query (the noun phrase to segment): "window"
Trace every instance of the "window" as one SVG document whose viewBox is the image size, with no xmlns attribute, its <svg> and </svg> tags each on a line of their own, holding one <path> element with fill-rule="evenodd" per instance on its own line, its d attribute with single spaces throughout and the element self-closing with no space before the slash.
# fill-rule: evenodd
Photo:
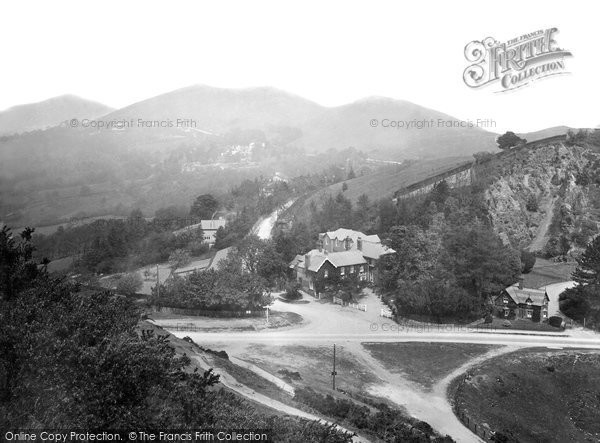
<svg viewBox="0 0 600 443">
<path fill-rule="evenodd" d="M 509 312 L 510 312 L 509 308 L 504 308 L 504 317 L 508 317 L 509 316 Z"/>
<path fill-rule="evenodd" d="M 313 290 L 314 288 L 313 282 L 311 278 L 309 281 L 309 289 Z"/>
<path fill-rule="evenodd" d="M 345 269 L 346 268 L 342 267 L 340 269 L 340 275 L 344 275 L 345 273 Z"/>
<path fill-rule="evenodd" d="M 350 273 L 354 273 L 355 269 L 354 265 L 351 265 L 350 268 Z"/>
<path fill-rule="evenodd" d="M 504 296 L 506 297 L 503 297 L 503 302 L 504 304 L 508 304 L 508 297 Z"/>
<path fill-rule="evenodd" d="M 545 320 L 548 316 L 548 312 L 545 310 L 543 310 L 542 312 L 542 316 Z"/>
<path fill-rule="evenodd" d="M 533 312 L 533 310 L 531 309 L 527 309 L 526 312 L 526 318 L 532 318 Z"/>
<path fill-rule="evenodd" d="M 329 274 L 328 270 L 324 270 L 324 278 L 328 278 Z"/>
</svg>

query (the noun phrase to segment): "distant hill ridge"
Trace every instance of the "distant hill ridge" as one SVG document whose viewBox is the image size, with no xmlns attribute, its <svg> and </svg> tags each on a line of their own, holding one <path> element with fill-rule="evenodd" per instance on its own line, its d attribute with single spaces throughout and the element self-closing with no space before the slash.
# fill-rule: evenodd
<svg viewBox="0 0 600 443">
<path fill-rule="evenodd" d="M 0 135 L 20 133 L 34 130 L 43 129 L 57 125 L 66 120 L 74 118 L 80 119 L 89 118 L 96 118 L 111 112 L 113 108 L 97 102 L 85 99 L 72 95 L 63 95 L 39 102 L 14 106 L 4 111 L 0 112 Z"/>
</svg>

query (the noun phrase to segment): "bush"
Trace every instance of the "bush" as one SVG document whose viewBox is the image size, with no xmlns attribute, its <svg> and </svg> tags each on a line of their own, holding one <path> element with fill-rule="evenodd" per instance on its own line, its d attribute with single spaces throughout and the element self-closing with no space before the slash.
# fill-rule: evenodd
<svg viewBox="0 0 600 443">
<path fill-rule="evenodd" d="M 526 203 L 526 207 L 527 211 L 532 212 L 537 212 L 539 208 L 539 205 L 537 199 L 532 193 L 528 198 Z"/>
<path fill-rule="evenodd" d="M 300 286 L 298 283 L 294 282 L 292 283 L 288 283 L 285 290 L 284 294 L 284 298 L 288 299 L 289 300 L 297 300 L 302 298 L 302 295 L 300 291 Z"/>
<path fill-rule="evenodd" d="M 117 283 L 116 290 L 118 293 L 123 294 L 129 296 L 133 295 L 142 288 L 143 283 L 142 279 L 138 273 L 130 273 L 120 278 Z"/>
<path fill-rule="evenodd" d="M 535 264 L 536 260 L 536 256 L 532 253 L 528 251 L 522 249 L 521 254 L 522 273 L 526 274 L 530 272 L 533 268 Z"/>
<path fill-rule="evenodd" d="M 563 319 L 559 316 L 551 316 L 548 321 L 548 324 L 551 326 L 556 327 L 558 328 L 562 326 Z"/>
</svg>

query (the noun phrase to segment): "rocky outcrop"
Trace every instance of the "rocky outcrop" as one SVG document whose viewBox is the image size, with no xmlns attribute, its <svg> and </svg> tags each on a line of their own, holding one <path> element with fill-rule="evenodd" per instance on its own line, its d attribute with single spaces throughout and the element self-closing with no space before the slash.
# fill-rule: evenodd
<svg viewBox="0 0 600 443">
<path fill-rule="evenodd" d="M 492 224 L 497 233 L 508 239 L 515 248 L 527 248 L 533 251 L 540 251 L 549 256 L 557 256 L 576 252 L 588 242 L 591 236 L 598 233 L 600 201 L 598 188 L 586 179 L 597 166 L 598 155 L 588 149 L 578 146 L 567 146 L 563 141 L 529 148 L 516 150 L 482 166 L 476 172 L 479 177 L 484 177 L 486 182 L 484 197 L 487 204 Z"/>
</svg>

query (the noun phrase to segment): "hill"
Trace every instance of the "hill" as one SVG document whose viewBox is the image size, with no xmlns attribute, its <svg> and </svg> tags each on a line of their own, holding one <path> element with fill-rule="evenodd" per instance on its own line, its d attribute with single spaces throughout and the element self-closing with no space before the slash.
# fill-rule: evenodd
<svg viewBox="0 0 600 443">
<path fill-rule="evenodd" d="M 124 119 L 162 120 L 193 119 L 197 125 L 195 129 L 214 134 L 223 134 L 233 131 L 247 130 L 261 131 L 276 144 L 286 144 L 293 148 L 302 148 L 309 152 L 324 152 L 330 149 L 345 149 L 351 146 L 364 151 L 378 150 L 381 156 L 396 159 L 423 157 L 446 157 L 450 155 L 470 155 L 476 152 L 495 148 L 495 134 L 475 127 L 460 127 L 458 118 L 405 101 L 379 97 L 366 98 L 346 105 L 328 108 L 298 96 L 273 88 L 266 87 L 239 89 L 227 89 L 196 85 L 167 93 L 132 105 L 109 114 L 106 118 L 119 120 Z M 401 121 L 435 121 L 435 127 L 403 129 L 384 127 L 383 123 L 376 127 L 370 125 L 372 119 Z M 443 121 L 445 125 L 455 125 L 438 127 L 438 121 Z"/>
<path fill-rule="evenodd" d="M 366 194 L 371 201 L 393 197 L 396 191 L 427 178 L 436 176 L 453 168 L 472 162 L 468 157 L 450 157 L 440 159 L 409 161 L 396 167 L 390 167 L 376 173 L 362 176 L 331 185 L 316 192 L 306 199 L 300 213 L 307 209 L 312 201 L 319 204 L 322 199 L 329 195 L 336 195 L 343 190 L 344 183 L 348 188 L 343 192 L 346 198 L 355 203 L 362 194 Z"/>
<path fill-rule="evenodd" d="M 304 130 L 303 144 L 307 149 L 324 150 L 329 148 L 342 149 L 351 146 L 367 152 L 377 151 L 378 157 L 395 160 L 410 158 L 436 158 L 452 156 L 471 155 L 476 152 L 496 149 L 495 140 L 496 134 L 474 127 L 463 127 L 459 119 L 435 110 L 429 109 L 410 102 L 381 97 L 371 97 L 346 105 L 328 109 L 318 118 L 310 122 L 310 126 Z M 403 122 L 403 128 L 391 127 L 393 122 Z M 372 119 L 376 120 L 377 126 L 372 126 Z M 427 122 L 420 128 L 415 124 Z"/>
<path fill-rule="evenodd" d="M 10 108 L 0 113 L 0 135 L 19 133 L 55 126 L 68 119 L 76 118 L 81 119 L 99 117 L 112 111 L 112 108 L 102 104 L 71 95 L 64 95 L 35 103 L 20 105 Z"/>
</svg>

